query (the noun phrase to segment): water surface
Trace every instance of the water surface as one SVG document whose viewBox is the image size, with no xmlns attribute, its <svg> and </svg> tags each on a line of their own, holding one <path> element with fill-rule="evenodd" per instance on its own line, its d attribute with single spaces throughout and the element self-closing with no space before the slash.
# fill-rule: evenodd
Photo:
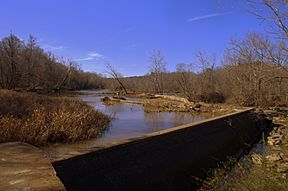
<svg viewBox="0 0 288 191">
<path fill-rule="evenodd" d="M 206 119 L 207 117 L 199 115 L 193 115 L 186 113 L 164 112 L 151 112 L 147 113 L 141 105 L 120 103 L 122 104 L 105 105 L 100 100 L 105 96 L 101 95 L 100 96 L 98 91 L 82 91 L 80 96 L 76 99 L 80 99 L 92 106 L 96 109 L 104 113 L 113 117 L 110 127 L 99 137 L 95 139 L 83 142 L 73 144 L 55 145 L 49 147 L 43 148 L 48 156 L 53 159 L 65 158 L 71 156 L 87 152 L 101 148 L 103 145 L 112 144 L 123 140 L 166 129 L 181 125 L 200 121 Z M 142 101 L 138 98 L 137 98 L 129 98 L 128 100 Z"/>
</svg>

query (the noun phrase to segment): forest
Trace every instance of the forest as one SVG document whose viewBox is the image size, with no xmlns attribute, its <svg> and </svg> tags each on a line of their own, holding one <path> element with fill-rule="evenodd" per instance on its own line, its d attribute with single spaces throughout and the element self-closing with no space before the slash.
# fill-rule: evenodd
<svg viewBox="0 0 288 191">
<path fill-rule="evenodd" d="M 234 103 L 246 106 L 267 106 L 282 105 L 288 102 L 288 65 L 287 42 L 282 40 L 272 40 L 265 36 L 257 33 L 248 33 L 243 39 L 231 39 L 229 46 L 222 57 L 221 65 L 216 65 L 216 55 L 212 53 L 208 53 L 204 51 L 200 51 L 195 54 L 196 62 L 187 64 L 183 63 L 176 64 L 176 71 L 171 72 L 167 71 L 165 58 L 160 50 L 156 50 L 151 54 L 150 61 L 149 70 L 145 76 L 129 77 L 122 77 L 112 66 L 108 64 L 109 77 L 94 73 L 84 72 L 78 67 L 76 62 L 67 59 L 55 57 L 52 53 L 46 52 L 38 45 L 35 37 L 30 36 L 26 43 L 22 41 L 14 34 L 4 38 L 0 42 L 0 87 L 4 89 L 21 89 L 29 91 L 44 90 L 48 92 L 55 91 L 62 89 L 68 90 L 85 89 L 102 89 L 106 88 L 117 91 L 125 89 L 131 92 L 170 93 L 177 93 L 182 95 L 193 101 L 216 102 L 225 102 Z M 197 68 L 197 72 L 193 71 Z"/>
<path fill-rule="evenodd" d="M 43 50 L 37 43 L 37 39 L 31 35 L 30 35 L 26 43 L 15 35 L 11 34 L 0 41 L 0 88 L 7 89 L 20 89 L 30 91 L 47 91 L 45 92 L 57 91 L 61 89 L 72 89 L 103 88 L 103 85 L 101 77 L 95 73 L 84 72 L 78 67 L 76 63 L 71 60 L 55 56 L 51 53 Z"/>
<path fill-rule="evenodd" d="M 277 41 L 272 41 L 267 37 L 257 33 L 249 33 L 242 39 L 232 39 L 224 55 L 220 66 L 216 66 L 216 55 L 212 53 L 208 53 L 204 51 L 200 51 L 195 54 L 196 62 L 191 64 L 182 63 L 176 64 L 176 71 L 170 72 L 166 71 L 166 63 L 163 54 L 160 50 L 154 51 L 150 58 L 150 71 L 144 76 L 121 78 L 121 75 L 110 75 L 115 79 L 114 82 L 107 80 L 106 87 L 113 89 L 123 89 L 119 82 L 121 80 L 127 90 L 138 92 L 165 93 L 177 93 L 186 97 L 191 101 L 200 101 L 216 103 L 217 102 L 225 102 L 233 103 L 245 106 L 260 106 L 265 107 L 285 104 L 288 100 L 287 94 L 288 92 L 288 78 L 287 43 L 281 40 Z M 197 72 L 192 70 L 196 68 L 201 70 Z M 111 69 L 116 74 L 115 70 Z"/>
</svg>

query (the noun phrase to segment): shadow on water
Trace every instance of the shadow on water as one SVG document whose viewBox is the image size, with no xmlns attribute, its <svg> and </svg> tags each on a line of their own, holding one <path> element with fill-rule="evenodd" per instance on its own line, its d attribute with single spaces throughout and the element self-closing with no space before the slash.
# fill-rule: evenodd
<svg viewBox="0 0 288 191">
<path fill-rule="evenodd" d="M 185 124 L 202 121 L 208 117 L 205 116 L 193 115 L 186 113 L 164 112 L 144 112 L 144 108 L 140 105 L 130 104 L 122 104 L 106 105 L 101 102 L 101 98 L 105 96 L 97 94 L 97 91 L 86 91 L 80 95 L 78 98 L 92 106 L 96 109 L 106 114 L 111 116 L 113 119 L 110 126 L 106 131 L 102 133 L 101 137 L 91 140 L 83 142 L 73 144 L 57 145 L 53 145 L 49 147 L 44 148 L 44 150 L 49 157 L 54 160 L 65 158 L 98 149 L 108 144 L 112 144 L 116 142 L 150 133 L 166 129 Z M 141 99 L 136 98 L 139 102 Z"/>
</svg>

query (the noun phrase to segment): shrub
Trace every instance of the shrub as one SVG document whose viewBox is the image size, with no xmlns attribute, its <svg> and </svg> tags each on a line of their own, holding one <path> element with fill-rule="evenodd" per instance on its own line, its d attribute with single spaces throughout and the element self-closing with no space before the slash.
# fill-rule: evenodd
<svg viewBox="0 0 288 191">
<path fill-rule="evenodd" d="M 225 97 L 220 93 L 216 92 L 213 92 L 209 93 L 200 95 L 198 99 L 201 101 L 208 103 L 224 103 L 225 101 Z"/>
<path fill-rule="evenodd" d="M 8 142 L 15 141 L 26 142 L 35 145 L 46 145 L 50 143 L 63 143 L 74 142 L 94 138 L 101 134 L 108 126 L 110 121 L 109 117 L 80 101 L 70 99 L 61 97 L 51 97 L 29 93 L 20 93 L 4 90 L 0 90 L 0 128 L 0 142 Z"/>
<path fill-rule="evenodd" d="M 254 190 L 252 191 L 273 190 L 287 190 L 288 188 L 287 178 L 283 177 L 282 174 L 273 169 L 268 168 L 265 160 L 260 164 L 253 164 L 252 160 L 245 155 L 243 161 L 238 162 L 234 159 L 231 159 L 222 166 L 218 168 L 211 172 L 212 176 L 206 180 L 202 181 L 202 187 L 198 190 L 207 190 L 216 191 L 220 190 L 225 191 L 247 191 Z"/>
</svg>

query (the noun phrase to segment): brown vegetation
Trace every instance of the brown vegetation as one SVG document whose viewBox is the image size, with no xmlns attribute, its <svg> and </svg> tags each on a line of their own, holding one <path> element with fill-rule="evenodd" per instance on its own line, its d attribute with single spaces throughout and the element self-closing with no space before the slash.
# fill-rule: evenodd
<svg viewBox="0 0 288 191">
<path fill-rule="evenodd" d="M 267 163 L 257 164 L 253 164 L 252 160 L 247 157 L 240 163 L 232 159 L 222 167 L 217 169 L 213 171 L 213 177 L 203 182 L 200 190 L 204 190 L 215 191 L 219 190 L 226 191 L 248 191 L 252 190 L 254 191 L 273 190 L 277 190 L 282 191 L 287 190 L 288 187 L 287 178 L 283 177 L 281 174 L 274 170 L 267 168 Z"/>
<path fill-rule="evenodd" d="M 84 140 L 96 137 L 102 133 L 108 126 L 110 121 L 109 117 L 95 110 L 81 101 L 73 100 L 67 98 L 42 96 L 31 93 L 19 93 L 12 91 L 4 90 L 0 90 L 0 127 L 1 125 L 0 134 L 0 142 L 20 141 L 29 143 L 35 145 L 46 145 L 50 143 L 63 143 Z"/>
<path fill-rule="evenodd" d="M 75 62 L 61 58 L 57 58 L 50 53 L 45 51 L 37 45 L 36 37 L 30 36 L 27 42 L 22 41 L 15 35 L 11 34 L 10 36 L 3 38 L 0 42 L 0 88 L 9 89 L 23 89 L 31 91 L 37 91 L 41 90 L 46 92 L 57 91 L 61 89 L 72 89 L 103 88 L 102 78 L 98 75 L 94 73 L 86 73 L 80 70 Z"/>
<path fill-rule="evenodd" d="M 245 108 L 240 106 L 228 104 L 212 104 L 201 102 L 189 102 L 189 103 L 178 100 L 174 100 L 162 98 L 155 98 L 153 99 L 144 99 L 144 103 L 143 104 L 145 112 L 182 112 L 197 113 L 201 113 L 201 115 L 209 114 L 215 116 L 227 114 L 232 112 L 235 111 L 243 110 Z"/>
<path fill-rule="evenodd" d="M 177 72 L 160 71 L 161 75 L 157 71 L 157 78 L 154 71 L 145 76 L 124 78 L 122 80 L 128 90 L 135 92 L 147 92 L 169 94 L 174 93 L 185 97 L 191 101 L 195 102 L 200 101 L 211 103 L 221 103 L 226 102 L 233 103 L 244 106 L 250 106 L 263 107 L 287 105 L 288 101 L 288 61 L 287 44 L 281 40 L 272 42 L 269 38 L 257 33 L 249 33 L 242 39 L 232 39 L 230 45 L 225 54 L 222 66 L 216 67 L 215 62 L 215 56 L 200 51 L 196 55 L 197 61 L 193 65 L 201 70 L 197 72 L 191 70 L 191 65 L 182 63 L 177 65 Z M 161 78 L 161 83 L 156 80 Z"/>
</svg>

